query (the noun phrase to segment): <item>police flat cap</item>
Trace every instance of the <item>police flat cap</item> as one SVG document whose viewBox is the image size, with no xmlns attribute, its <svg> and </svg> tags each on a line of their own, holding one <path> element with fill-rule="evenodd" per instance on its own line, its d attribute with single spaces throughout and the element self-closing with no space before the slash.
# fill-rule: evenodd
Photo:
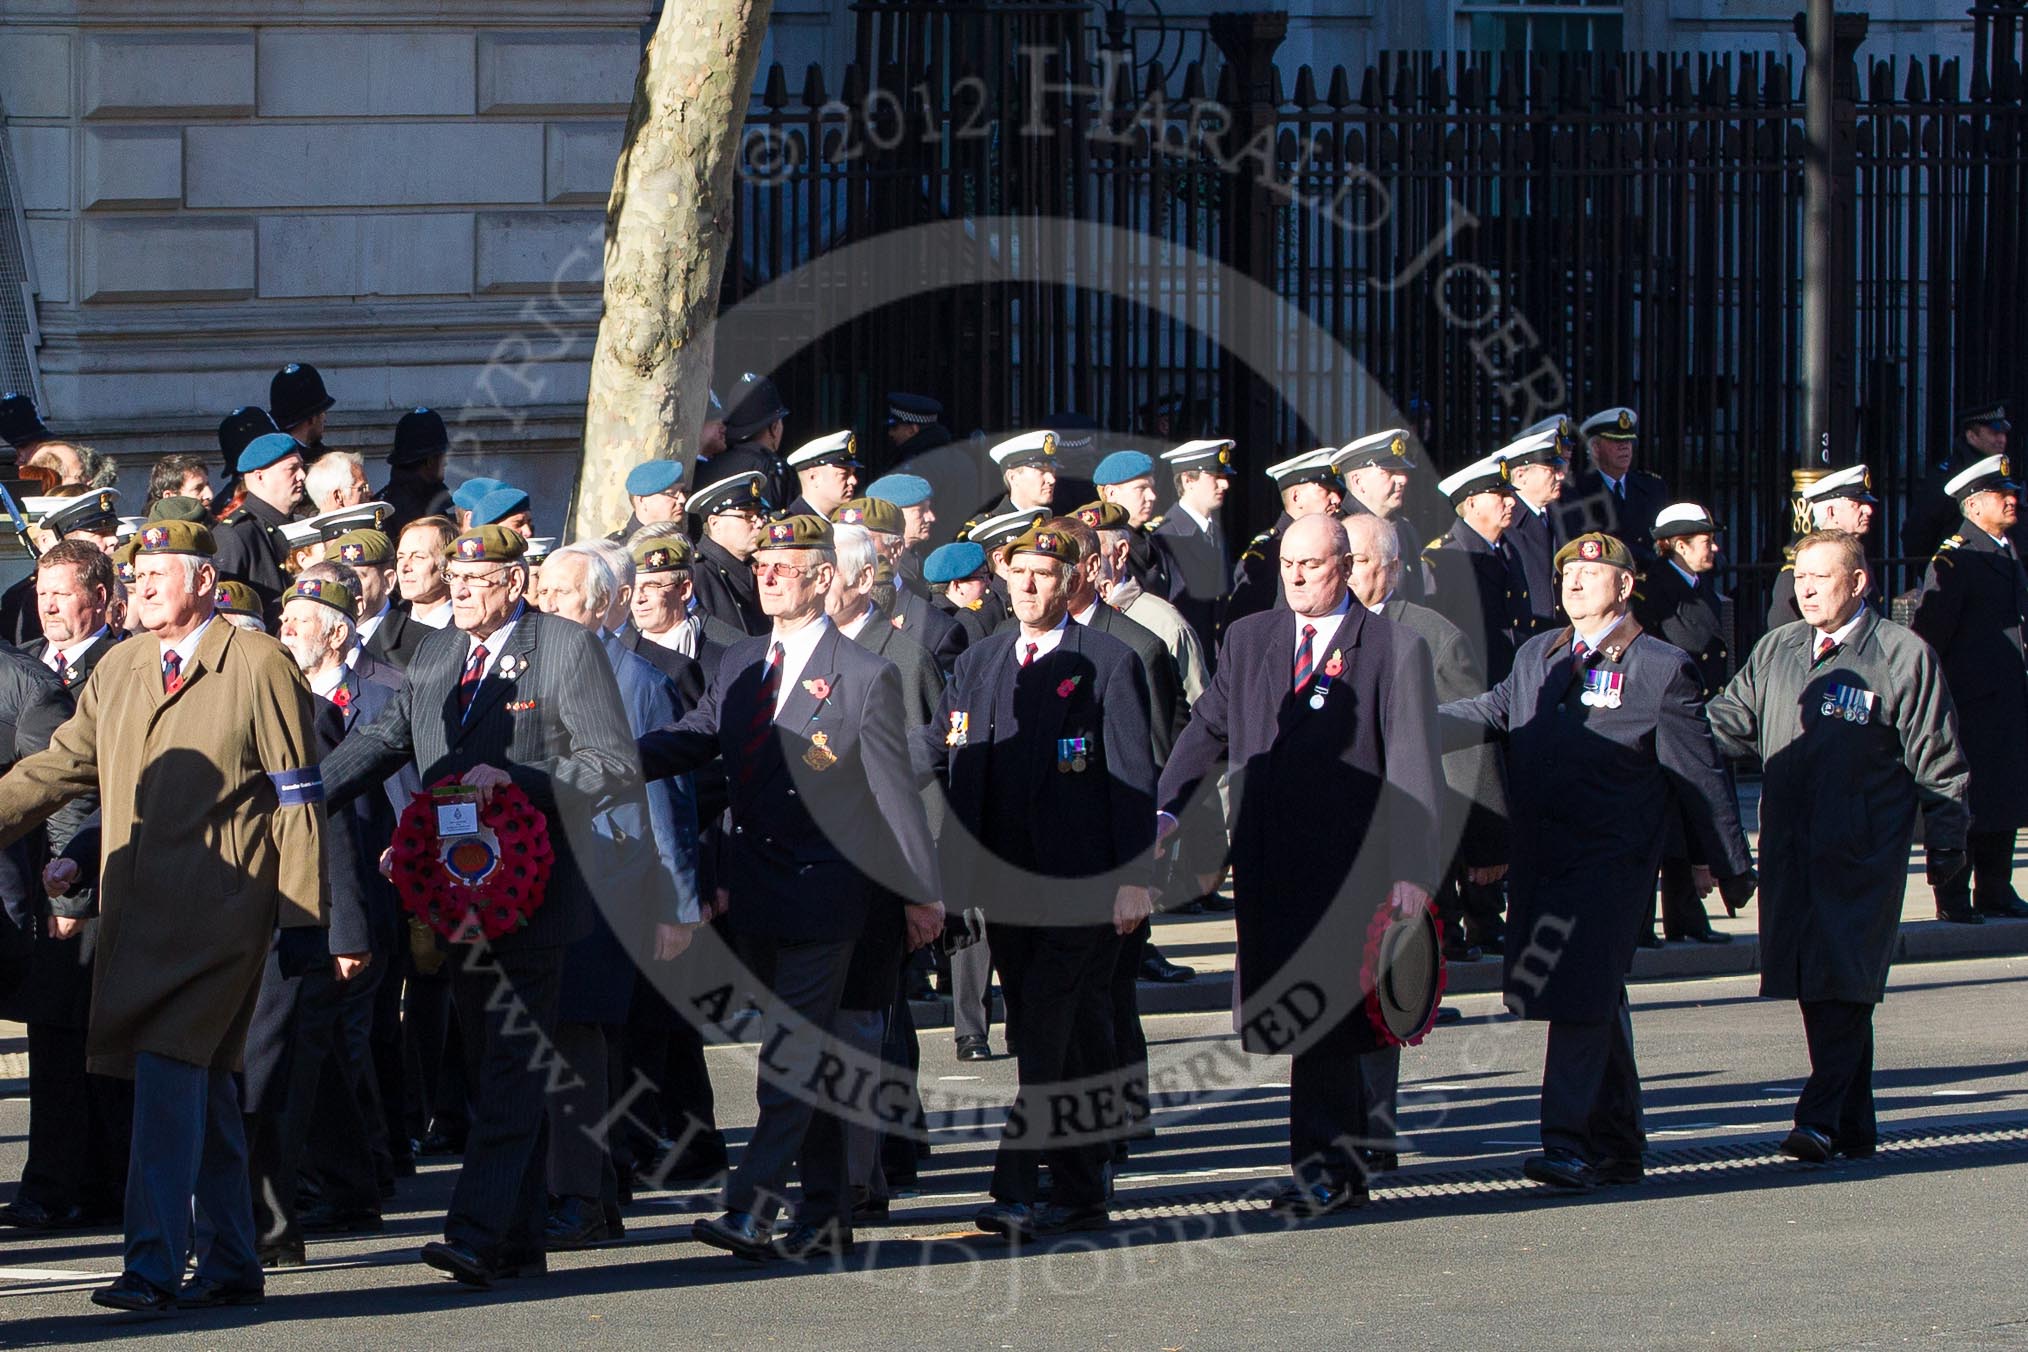
<svg viewBox="0 0 2028 1352">
<path fill-rule="evenodd" d="M 882 500 L 902 508 L 918 506 L 934 497 L 934 489 L 929 480 L 918 475 L 897 472 L 882 476 L 866 487 L 865 496 Z"/>
<path fill-rule="evenodd" d="M 971 524 L 966 531 L 966 538 L 988 550 L 1001 546 L 1039 522 L 1048 519 L 1050 512 L 1045 508 L 1014 509 L 979 520 Z"/>
<path fill-rule="evenodd" d="M 890 535 L 901 535 L 906 528 L 900 508 L 885 500 L 869 497 L 861 497 L 843 503 L 831 513 L 832 523 L 862 526 L 868 530 Z"/>
<path fill-rule="evenodd" d="M 1567 419 L 1559 419 L 1547 426 L 1539 425 L 1521 435 L 1495 453 L 1509 467 L 1510 475 L 1514 468 L 1530 465 L 1547 465 L 1561 467 L 1567 463 L 1567 443 L 1559 424 L 1567 424 Z"/>
<path fill-rule="evenodd" d="M 682 484 L 684 472 L 682 463 L 676 460 L 654 459 L 635 466 L 627 474 L 624 485 L 625 491 L 630 497 L 648 497 L 670 492 Z"/>
<path fill-rule="evenodd" d="M 1088 449 L 1095 444 L 1099 428 L 1097 421 L 1089 415 L 1073 411 L 1062 410 L 1050 413 L 1046 421 L 1050 428 L 1056 432 L 1058 451 L 1080 451 Z"/>
<path fill-rule="evenodd" d="M 39 442 L 53 439 L 53 434 L 43 423 L 33 397 L 12 390 L 0 396 L 0 438 L 16 449 Z"/>
<path fill-rule="evenodd" d="M 2010 429 L 2011 425 L 2005 401 L 1994 401 L 1972 406 L 1959 412 L 1956 417 L 1956 425 L 1961 429 L 1979 425 L 1994 426 L 2004 430 Z"/>
<path fill-rule="evenodd" d="M 891 392 L 886 397 L 888 427 L 905 424 L 923 426 L 935 423 L 942 417 L 944 410 L 940 402 L 930 397 L 902 392 Z"/>
</svg>

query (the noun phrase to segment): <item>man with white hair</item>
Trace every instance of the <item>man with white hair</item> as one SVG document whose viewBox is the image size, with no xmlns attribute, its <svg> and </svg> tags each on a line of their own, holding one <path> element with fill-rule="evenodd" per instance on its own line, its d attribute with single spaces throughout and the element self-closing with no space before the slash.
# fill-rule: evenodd
<svg viewBox="0 0 2028 1352">
<path fill-rule="evenodd" d="M 650 923 L 662 927 L 657 959 L 679 956 L 703 918 L 696 886 L 697 833 L 695 799 L 688 775 L 648 784 L 646 799 L 629 794 L 593 817 L 593 830 L 615 844 L 616 873 L 607 882 L 591 933 L 573 942 L 565 954 L 555 1042 L 559 1053 L 575 1072 L 574 1081 L 547 1096 L 549 1192 L 559 1198 L 548 1219 L 545 1243 L 549 1250 L 579 1249 L 622 1236 L 618 1184 L 611 1139 L 592 1125 L 606 1121 L 610 1109 L 609 1050 L 623 1038 L 634 995 L 634 958 L 617 933 L 645 933 Z M 615 677 L 631 730 L 636 736 L 674 721 L 679 705 L 674 686 L 650 664 L 618 642 L 605 627 L 621 596 L 621 581 L 606 558 L 609 541 L 564 545 L 540 565 L 535 591 L 537 607 L 578 624 L 599 637 Z"/>
<path fill-rule="evenodd" d="M 1870 491 L 1870 469 L 1863 463 L 1827 473 L 1802 489 L 1798 495 L 1798 509 L 1807 517 L 1807 531 L 1799 527 L 1798 536 L 1824 530 L 1840 530 L 1865 542 L 1880 502 Z M 1774 581 L 1768 617 L 1769 630 L 1802 618 L 1796 597 L 1793 557 L 1797 542 L 1792 540 L 1784 550 L 1784 562 Z M 1869 565 L 1867 569 L 1872 590 L 1866 599 L 1877 609 L 1884 605 L 1879 583 L 1881 571 Z"/>
<path fill-rule="evenodd" d="M 932 605 L 926 595 L 900 587 L 887 622 L 927 651 L 945 676 L 969 642 L 969 634 L 954 618 Z M 906 524 L 901 509 L 882 499 L 863 497 L 842 503 L 830 515 L 835 523 L 863 527 L 879 562 L 887 567 L 891 579 L 898 579 L 902 565 Z"/>
<path fill-rule="evenodd" d="M 362 458 L 358 453 L 350 451 L 328 451 L 306 469 L 302 489 L 317 514 L 362 504 L 370 500 L 370 489 Z"/>
</svg>

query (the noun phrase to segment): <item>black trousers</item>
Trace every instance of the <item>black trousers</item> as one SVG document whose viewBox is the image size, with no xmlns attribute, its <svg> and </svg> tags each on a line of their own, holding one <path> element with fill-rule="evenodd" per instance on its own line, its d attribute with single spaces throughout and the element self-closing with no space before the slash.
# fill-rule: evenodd
<svg viewBox="0 0 2028 1352">
<path fill-rule="evenodd" d="M 1299 1184 L 1335 1186 L 1360 1177 L 1363 1171 L 1356 1152 L 1361 1146 L 1372 1144 L 1364 1057 L 1346 1048 L 1335 1034 L 1291 1056 L 1289 1146 L 1292 1172 Z"/>
<path fill-rule="evenodd" d="M 256 1235 L 261 1245 L 301 1246 L 302 1237 L 297 1218 L 297 1193 L 314 1127 L 327 1120 L 330 1128 L 319 1132 L 318 1171 L 328 1200 L 341 1211 L 379 1211 L 379 1198 L 368 1138 L 355 1092 L 320 1093 L 326 1065 L 342 1058 L 341 1008 L 352 983 L 339 981 L 329 964 L 320 963 L 298 978 L 276 1069 L 259 1110 L 247 1113 L 245 1129 Z M 355 981 L 370 981 L 371 965 Z"/>
<path fill-rule="evenodd" d="M 1629 1004 L 1622 986 L 1616 1016 L 1599 1022 L 1550 1021 L 1541 1099 L 1541 1138 L 1544 1149 L 1568 1151 L 1596 1163 L 1612 1160 L 1639 1160 L 1645 1147 L 1638 1068 L 1635 1060 Z"/>
<path fill-rule="evenodd" d="M 377 1133 L 385 1140 L 389 1166 L 413 1163 L 413 1151 L 409 1125 L 411 1114 L 406 1068 L 407 1064 L 406 1031 L 402 1015 L 403 992 L 407 981 L 408 956 L 404 948 L 374 957 L 375 964 L 386 964 L 372 1007 L 369 1043 L 375 1094 L 382 1115 Z"/>
<path fill-rule="evenodd" d="M 1503 883 L 1475 884 L 1468 881 L 1463 864 L 1455 864 L 1440 885 L 1433 899 L 1438 916 L 1444 923 L 1445 943 L 1467 943 L 1498 946 L 1504 938 L 1506 898 Z"/>
<path fill-rule="evenodd" d="M 480 951 L 457 946 L 447 965 L 465 1053 L 470 1122 L 463 1162 L 444 1227 L 445 1239 L 470 1247 L 483 1256 L 516 1259 L 543 1252 L 546 1217 L 546 1092 L 559 1055 L 554 1045 L 564 948 L 559 947 Z"/>
<path fill-rule="evenodd" d="M 829 1031 L 842 994 L 855 941 L 848 939 L 809 943 L 756 940 L 747 951 L 750 962 L 784 1010 L 766 1021 L 760 1032 L 761 1057 L 756 1089 L 758 1118 L 746 1148 L 724 1189 L 726 1210 L 750 1212 L 763 1222 L 771 1222 L 785 1204 L 788 1178 L 800 1155 L 802 1194 L 797 1219 L 820 1227 L 849 1218 L 846 1145 L 842 1124 L 817 1108 L 817 1075 L 823 1055 L 831 1053 Z"/>
<path fill-rule="evenodd" d="M 1658 901 L 1651 901 L 1649 927 L 1652 932 L 1658 904 L 1665 938 L 1674 939 L 1696 936 L 1710 931 L 1710 920 L 1702 901 L 1694 891 L 1691 861 L 1686 858 L 1664 858 L 1660 866 Z"/>
<path fill-rule="evenodd" d="M 1102 1205 L 1105 1195 L 1103 1168 L 1111 1153 L 1110 1139 L 1125 1130 L 1125 1103 L 1118 1084 L 1118 1060 L 1113 1044 L 1112 978 L 1120 940 L 1110 926 L 1040 927 L 988 924 L 1012 1024 L 1018 1027 L 1017 1064 L 1019 1088 L 995 1157 L 991 1192 L 1001 1203 L 1035 1203 L 1041 1163 L 1051 1166 L 1054 1201 L 1069 1208 Z M 1069 1087 L 1094 1077 L 1110 1079 L 1110 1085 Z"/>
<path fill-rule="evenodd" d="M 1148 1070 L 1147 1044 L 1138 1009 L 1138 975 L 1141 962 L 1149 947 L 1151 923 L 1144 919 L 1136 930 L 1118 941 L 1110 989 L 1113 1046 L 1123 1088 L 1132 1096 L 1128 1120 L 1137 1125 L 1148 1117 L 1146 1101 Z"/>
<path fill-rule="evenodd" d="M 28 1153 L 16 1196 L 56 1211 L 75 1204 L 96 1217 L 120 1213 L 127 1172 L 133 1108 L 132 1081 L 87 1072 L 86 1029 L 33 1021 L 27 1025 L 29 1099 Z"/>
<path fill-rule="evenodd" d="M 466 1067 L 468 1063 L 453 1006 L 450 966 L 456 955 L 434 974 L 411 973 L 405 983 L 403 1023 L 406 1031 L 408 1134 L 420 1140 L 433 1127 L 462 1133 L 468 1124 Z"/>
<path fill-rule="evenodd" d="M 895 1079 L 906 1083 L 907 1116 L 886 1129 L 879 1147 L 882 1180 L 891 1184 L 913 1182 L 918 1174 L 918 1143 L 927 1148 L 927 1121 L 919 1089 L 920 1045 L 908 992 L 911 977 L 904 968 L 895 999 L 887 1014 L 881 1056 Z"/>
<path fill-rule="evenodd" d="M 1970 864 L 1970 879 L 1978 904 L 1990 907 L 2003 904 L 2016 898 L 2012 884 L 2013 861 L 2016 833 L 2012 830 L 2001 832 L 1971 832 L 1967 841 Z"/>
<path fill-rule="evenodd" d="M 1796 1106 L 1795 1123 L 1824 1133 L 1840 1146 L 1875 1144 L 1877 1131 L 1871 1081 L 1873 1054 L 1873 1004 L 1867 1003 L 1804 1000 L 1800 1002 L 1812 1068 Z"/>
<path fill-rule="evenodd" d="M 621 1035 L 619 1027 L 568 1021 L 559 1024 L 555 1047 L 571 1071 L 546 1099 L 549 1118 L 548 1167 L 549 1191 L 559 1196 L 598 1201 L 609 1220 L 618 1216 L 618 1192 L 609 1123 L 612 1045 Z"/>
<path fill-rule="evenodd" d="M 364 1198 L 363 1207 L 376 1207 L 380 1182 L 392 1182 L 392 1150 L 375 1066 L 372 1038 L 383 990 L 400 983 L 391 979 L 384 954 L 376 953 L 367 968 L 340 988 L 332 1053 L 323 1060 L 317 1090 L 320 1100 L 334 1103 L 341 1094 L 357 1102 L 357 1111 L 317 1111 L 310 1130 L 307 1171 L 329 1196 Z M 357 1150 L 355 1131 L 363 1132 L 368 1150 L 363 1155 Z"/>
</svg>

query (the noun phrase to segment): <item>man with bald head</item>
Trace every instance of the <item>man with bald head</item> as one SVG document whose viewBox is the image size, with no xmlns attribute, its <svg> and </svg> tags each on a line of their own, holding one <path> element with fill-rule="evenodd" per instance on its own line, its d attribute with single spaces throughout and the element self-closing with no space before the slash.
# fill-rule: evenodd
<svg viewBox="0 0 2028 1352">
<path fill-rule="evenodd" d="M 1368 1108 L 1359 1057 L 1381 1048 L 1366 1017 L 1356 965 L 1318 962 L 1320 954 L 1358 950 L 1378 909 L 1411 916 L 1426 907 L 1446 863 L 1439 840 L 1441 788 L 1431 656 L 1420 636 L 1354 602 L 1350 589 L 1353 555 L 1344 525 L 1328 514 L 1295 519 L 1283 536 L 1278 565 L 1286 606 L 1243 617 L 1227 628 L 1220 662 L 1160 778 L 1161 831 L 1171 833 L 1200 794 L 1215 793 L 1220 767 L 1232 766 L 1230 854 L 1237 911 L 1242 1041 L 1250 1051 L 1293 1054 L 1290 1082 L 1291 1185 L 1274 1202 L 1278 1212 L 1301 1219 L 1361 1205 L 1367 1200 Z M 1300 982 L 1322 992 L 1325 1003 L 1314 1022 L 1291 1040 L 1271 1009 Z"/>
</svg>

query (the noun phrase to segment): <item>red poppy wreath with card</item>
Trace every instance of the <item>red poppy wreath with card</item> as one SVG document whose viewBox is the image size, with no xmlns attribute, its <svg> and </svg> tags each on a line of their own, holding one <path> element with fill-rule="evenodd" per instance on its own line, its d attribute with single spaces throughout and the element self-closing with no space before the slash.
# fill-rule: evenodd
<svg viewBox="0 0 2028 1352">
<path fill-rule="evenodd" d="M 437 804 L 430 793 L 417 795 L 403 812 L 392 841 L 392 880 L 406 910 L 445 938 L 466 943 L 480 934 L 491 940 L 523 928 L 544 902 L 554 860 L 546 818 L 517 785 L 499 786 L 478 813 L 478 831 L 445 839 L 439 835 Z M 432 790 L 455 786 L 455 776 L 438 781 Z"/>
</svg>

